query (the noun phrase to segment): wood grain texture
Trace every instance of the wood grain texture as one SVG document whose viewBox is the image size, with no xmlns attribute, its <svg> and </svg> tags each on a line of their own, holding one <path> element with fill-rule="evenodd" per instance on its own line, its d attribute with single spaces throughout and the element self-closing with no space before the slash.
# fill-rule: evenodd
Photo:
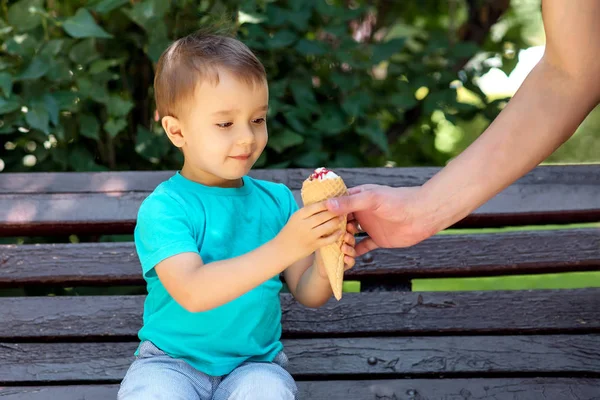
<svg viewBox="0 0 600 400">
<path fill-rule="evenodd" d="M 116 171 L 118 172 L 66 173 L 3 173 L 0 182 L 0 194 L 49 193 L 77 193 L 112 192 L 150 192 L 159 184 L 173 175 L 176 171 Z M 342 168 L 334 170 L 342 177 L 349 187 L 365 184 L 384 184 L 397 187 L 422 185 L 441 169 L 437 167 L 409 167 L 407 168 Z M 593 185 L 600 185 L 599 165 L 539 166 L 514 183 L 517 185 Z M 312 173 L 312 169 L 300 168 L 288 169 L 255 169 L 250 172 L 251 177 L 284 184 L 293 190 L 300 189 L 304 180 Z"/>
<path fill-rule="evenodd" d="M 533 374 L 537 376 L 550 375 L 600 377 L 600 335 L 498 336 L 417 337 L 413 338 L 352 338 L 330 339 L 294 339 L 284 340 L 285 351 L 290 360 L 288 371 L 299 379 L 312 379 L 319 376 L 324 376 L 334 379 L 338 377 L 419 377 L 481 377 L 502 374 Z M 99 381 L 105 383 L 121 381 L 132 360 L 137 343 L 125 342 L 104 343 L 0 343 L 0 383 L 25 383 L 72 381 L 79 382 Z"/>
<path fill-rule="evenodd" d="M 346 279 L 380 278 L 387 282 L 392 275 L 406 278 L 421 277 L 498 275 L 593 270 L 600 270 L 600 229 L 576 229 L 572 230 L 517 232 L 511 233 L 468 235 L 444 235 L 432 237 L 415 246 L 404 249 L 379 249 L 357 260 L 357 265 L 346 273 Z M 0 287 L 28 284 L 43 285 L 115 285 L 131 284 L 144 285 L 134 243 L 84 243 L 80 244 L 0 245 Z"/>
<path fill-rule="evenodd" d="M 287 337 L 368 335 L 381 334 L 401 334 L 406 335 L 478 333 L 600 332 L 600 289 L 595 289 L 488 292 L 453 292 L 403 293 L 399 292 L 365 293 L 346 293 L 340 302 L 332 299 L 322 308 L 312 309 L 299 305 L 290 294 L 281 294 L 283 334 Z M 89 337 L 102 338 L 134 338 L 141 325 L 144 296 L 82 296 L 78 297 L 38 297 L 0 298 L 0 340 L 11 340 L 56 338 L 60 339 Z"/>
<path fill-rule="evenodd" d="M 4 174 L 0 177 L 0 236 L 15 235 L 73 233 L 123 233 L 132 232 L 140 202 L 162 181 L 168 178 L 173 172 L 154 172 L 60 173 Z M 591 222 L 600 220 L 600 166 L 594 165 L 577 166 L 551 166 L 539 167 L 499 194 L 458 224 L 458 226 L 495 226 L 546 223 Z M 386 184 L 392 186 L 413 186 L 422 184 L 439 169 L 433 168 L 365 168 L 359 169 L 342 169 L 338 171 L 351 186 L 366 183 Z M 284 183 L 296 191 L 295 195 L 298 201 L 300 184 L 310 171 L 301 169 L 285 170 L 267 170 L 253 171 L 253 175 L 259 178 Z"/>
<path fill-rule="evenodd" d="M 580 378 L 476 378 L 470 379 L 403 379 L 332 381 L 298 381 L 299 399 L 323 400 L 475 400 L 600 400 L 600 379 Z M 0 398 L 4 400 L 46 400 L 50 399 L 71 400 L 98 400 L 115 399 L 119 388 L 118 384 L 92 385 L 9 387 L 0 388 Z"/>
</svg>

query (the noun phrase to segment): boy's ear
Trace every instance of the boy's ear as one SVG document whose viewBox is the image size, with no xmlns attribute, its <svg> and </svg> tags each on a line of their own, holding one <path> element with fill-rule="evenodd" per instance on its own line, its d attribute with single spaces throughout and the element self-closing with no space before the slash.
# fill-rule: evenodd
<svg viewBox="0 0 600 400">
<path fill-rule="evenodd" d="M 161 121 L 163 128 L 173 145 L 179 148 L 183 147 L 185 143 L 185 139 L 181 129 L 181 125 L 180 121 L 176 118 L 172 116 L 164 116 Z"/>
</svg>

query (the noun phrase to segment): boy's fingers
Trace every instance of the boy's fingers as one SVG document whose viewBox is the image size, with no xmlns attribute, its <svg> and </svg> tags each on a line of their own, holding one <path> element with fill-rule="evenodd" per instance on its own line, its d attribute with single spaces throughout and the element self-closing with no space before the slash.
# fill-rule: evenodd
<svg viewBox="0 0 600 400">
<path fill-rule="evenodd" d="M 319 248 L 327 245 L 335 243 L 339 238 L 341 236 L 341 232 L 338 230 L 330 234 L 325 236 L 321 237 L 317 243 Z"/>
<path fill-rule="evenodd" d="M 308 220 L 306 221 L 310 222 L 313 227 L 316 227 L 325 223 L 332 220 L 336 220 L 339 224 L 340 221 L 340 217 L 326 210 L 315 214 L 306 219 Z"/>
<path fill-rule="evenodd" d="M 355 248 L 346 244 L 344 244 L 342 248 L 342 252 L 347 256 L 350 257 L 354 257 L 356 256 L 356 252 Z"/>
<path fill-rule="evenodd" d="M 351 257 L 346 256 L 345 255 L 344 260 L 345 265 L 344 270 L 347 270 L 353 268 L 355 265 L 355 259 Z"/>
<path fill-rule="evenodd" d="M 358 224 L 356 221 L 352 221 L 352 222 L 347 223 L 347 230 L 351 235 L 355 235 L 359 233 Z"/>
<path fill-rule="evenodd" d="M 351 232 L 347 232 L 344 239 L 345 243 L 349 245 L 350 246 L 355 246 L 356 242 L 356 240 L 354 236 Z"/>
<path fill-rule="evenodd" d="M 306 206 L 302 209 L 304 213 L 305 218 L 309 218 L 314 215 L 320 212 L 327 210 L 326 201 L 321 201 L 323 202 L 319 202 Z"/>
</svg>

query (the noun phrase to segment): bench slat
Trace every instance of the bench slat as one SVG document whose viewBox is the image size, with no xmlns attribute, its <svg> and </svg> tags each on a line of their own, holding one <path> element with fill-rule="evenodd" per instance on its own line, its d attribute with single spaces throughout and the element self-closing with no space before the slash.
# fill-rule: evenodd
<svg viewBox="0 0 600 400">
<path fill-rule="evenodd" d="M 392 275 L 405 277 L 474 276 L 576 271 L 600 269 L 600 229 L 575 229 L 571 230 L 515 232 L 511 233 L 468 235 L 441 235 L 430 238 L 415 246 L 404 249 L 381 249 L 357 260 L 357 265 L 346 273 L 346 279 L 374 278 L 385 275 L 385 279 Z M 103 285 L 144 284 L 141 274 L 141 269 L 133 243 L 84 243 L 79 244 L 9 245 L 0 246 L 0 287 L 26 284 L 45 285 Z"/>
<path fill-rule="evenodd" d="M 118 172 L 60 173 L 51 172 L 31 173 L 4 173 L 0 182 L 0 194 L 49 193 L 151 192 L 158 184 L 174 175 L 174 171 L 116 171 Z M 365 184 L 383 184 L 397 187 L 422 185 L 441 169 L 437 167 L 403 167 L 401 168 L 340 168 L 335 170 L 344 180 L 349 187 Z M 587 165 L 547 165 L 539 166 L 514 183 L 518 185 L 535 185 L 539 188 L 559 184 L 574 186 L 600 185 L 599 165 L 593 164 Z M 312 169 L 300 168 L 289 169 L 254 169 L 249 174 L 256 178 L 284 184 L 292 190 L 300 189 L 304 180 L 312 173 Z"/>
<path fill-rule="evenodd" d="M 301 336 L 387 334 L 418 334 L 441 333 L 454 334 L 468 332 L 468 334 L 525 332 L 529 333 L 596 332 L 600 329 L 600 289 L 578 289 L 574 290 L 548 290 L 491 292 L 422 292 L 346 293 L 340 303 L 333 299 L 320 309 L 309 309 L 298 304 L 290 294 L 281 294 L 283 332 L 286 337 Z M 10 340 L 50 338 L 113 337 L 135 337 L 141 325 L 144 296 L 77 296 L 73 297 L 38 297 L 0 298 L 0 340 Z"/>
<path fill-rule="evenodd" d="M 299 398 L 314 400 L 366 400 L 399 399 L 440 400 L 457 399 L 500 400 L 546 400 L 550 399 L 573 400 L 595 400 L 600 390 L 600 379 L 580 378 L 477 378 L 472 379 L 426 379 L 396 380 L 306 381 L 298 381 Z M 118 384 L 108 385 L 36 386 L 26 387 L 8 387 L 0 388 L 0 397 L 4 400 L 45 400 L 49 399 L 72 400 L 98 400 L 115 399 L 119 388 Z"/>
<path fill-rule="evenodd" d="M 523 374 L 572 376 L 579 374 L 588 377 L 600 377 L 600 334 L 587 335 L 423 337 L 407 338 L 370 338 L 298 339 L 284 340 L 285 351 L 290 359 L 289 372 L 298 378 L 307 379 L 322 376 L 334 378 L 357 376 L 390 377 L 395 376 L 432 377 L 443 376 L 468 377 L 504 374 Z M 0 382 L 27 383 L 58 381 L 100 381 L 106 383 L 120 381 L 132 361 L 137 343 L 123 342 L 102 343 L 0 343 Z M 515 349 L 519 350 L 515 357 Z"/>
<path fill-rule="evenodd" d="M 173 172 L 151 172 L 70 173 L 4 174 L 0 180 L 0 236 L 56 234 L 61 233 L 124 233 L 133 231 L 138 206 L 153 188 Z M 595 165 L 575 166 L 549 166 L 539 167 L 506 189 L 456 226 L 493 226 L 547 223 L 590 222 L 600 221 L 600 167 Z M 394 186 L 415 186 L 423 183 L 439 169 L 433 168 L 384 168 L 360 169 L 343 169 L 339 171 L 351 186 L 363 183 L 376 183 Z M 252 172 L 257 177 L 277 182 L 283 182 L 296 191 L 296 199 L 303 179 L 308 175 L 309 170 L 261 170 Z"/>
</svg>

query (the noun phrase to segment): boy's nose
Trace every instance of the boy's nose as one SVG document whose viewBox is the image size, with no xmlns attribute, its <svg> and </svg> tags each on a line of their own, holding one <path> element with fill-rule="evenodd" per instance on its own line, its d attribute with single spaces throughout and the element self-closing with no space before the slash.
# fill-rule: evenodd
<svg viewBox="0 0 600 400">
<path fill-rule="evenodd" d="M 254 142 L 255 140 L 255 136 L 253 131 L 251 127 L 247 127 L 241 132 L 238 141 L 241 144 L 250 144 Z"/>
</svg>

